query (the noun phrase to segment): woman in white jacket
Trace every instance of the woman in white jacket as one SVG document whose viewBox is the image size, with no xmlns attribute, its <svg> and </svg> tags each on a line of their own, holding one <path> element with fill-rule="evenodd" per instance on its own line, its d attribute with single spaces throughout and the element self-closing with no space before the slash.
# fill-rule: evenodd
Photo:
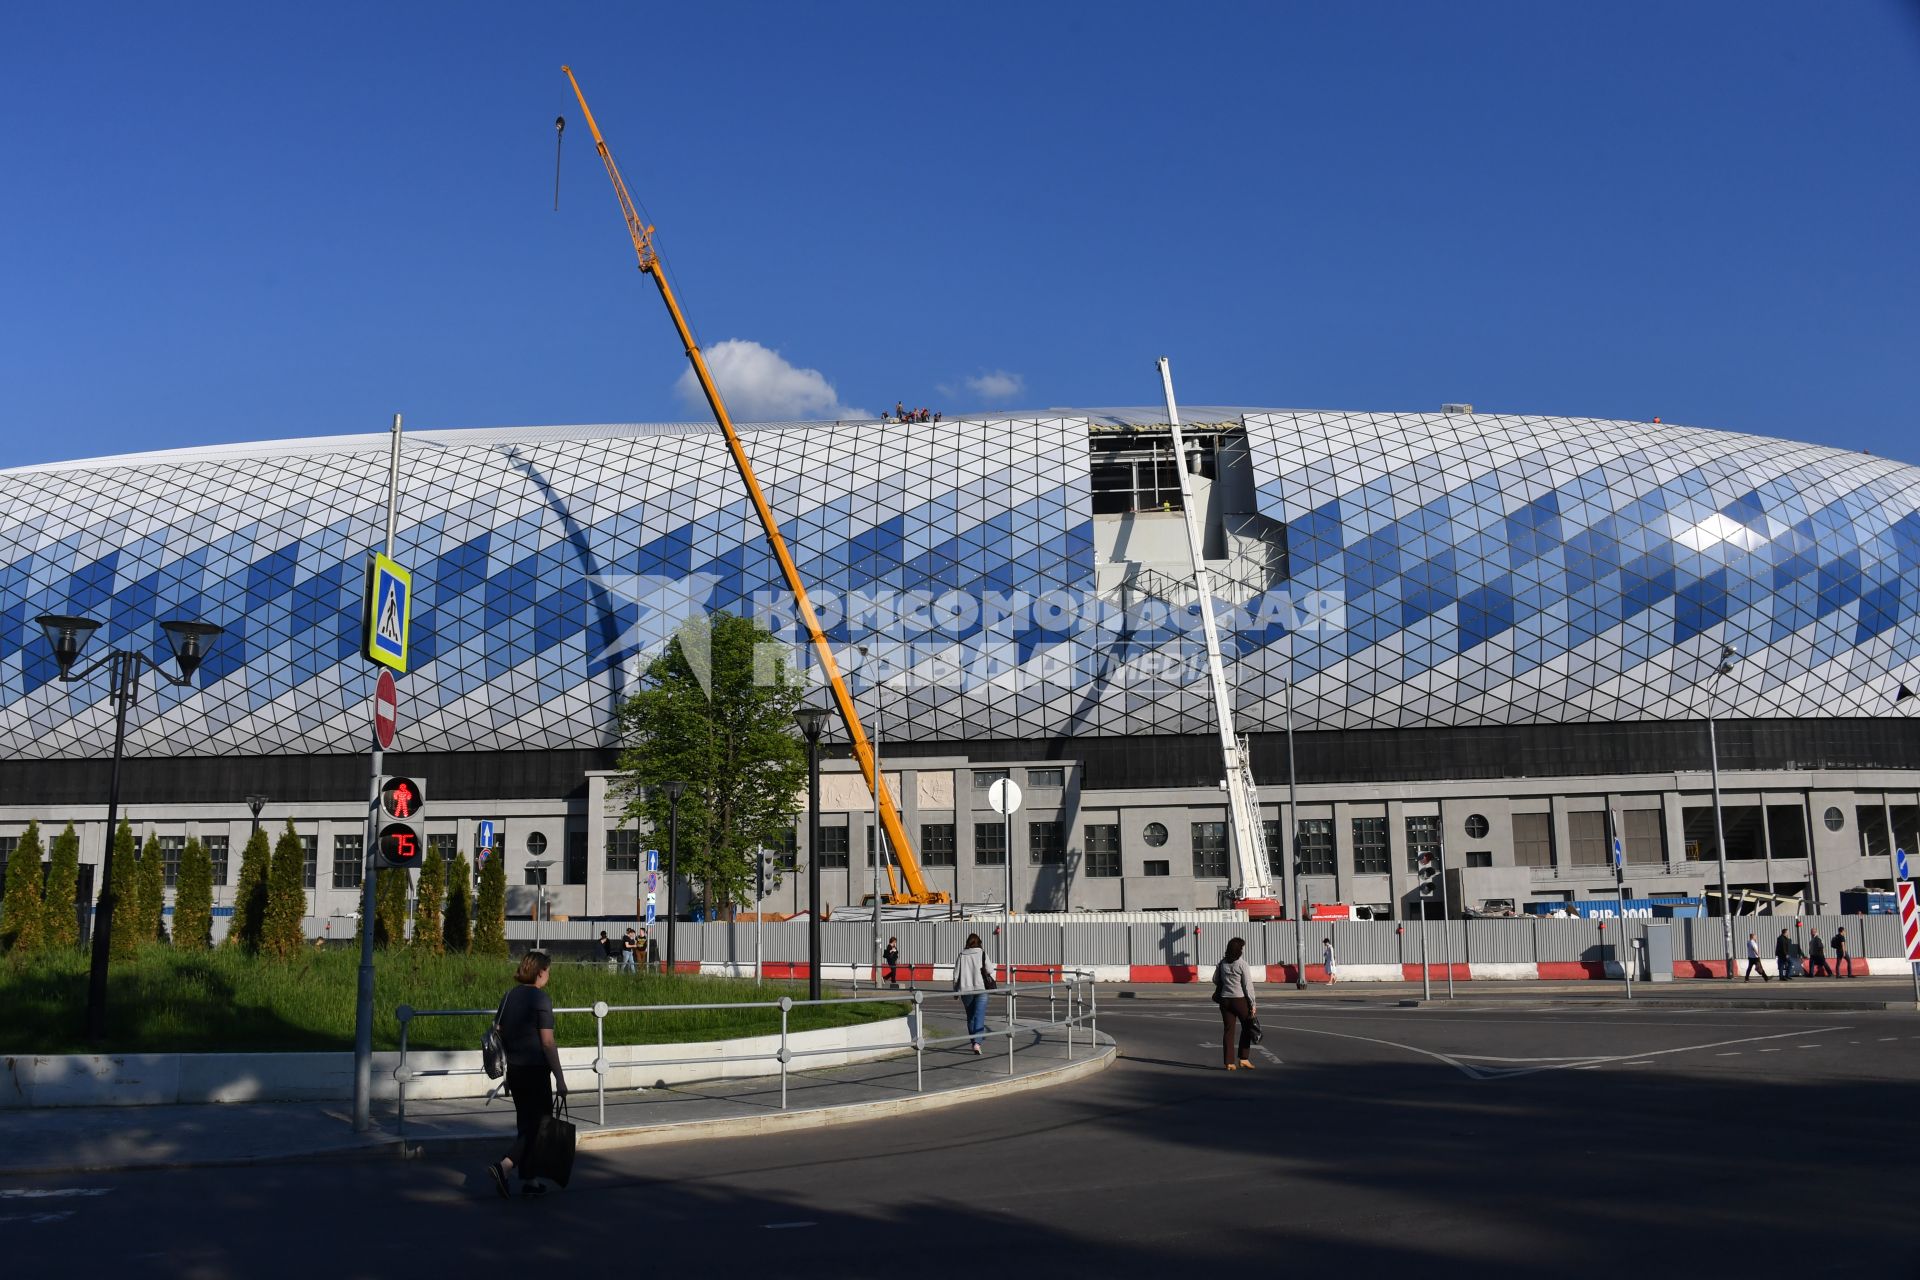
<svg viewBox="0 0 1920 1280">
<path fill-rule="evenodd" d="M 966 1016 L 968 1033 L 972 1038 L 972 1053 L 981 1054 L 986 1022 L 987 991 L 993 988 L 992 969 L 978 934 L 969 934 L 964 947 L 955 960 L 953 989 L 959 994 Z"/>
</svg>

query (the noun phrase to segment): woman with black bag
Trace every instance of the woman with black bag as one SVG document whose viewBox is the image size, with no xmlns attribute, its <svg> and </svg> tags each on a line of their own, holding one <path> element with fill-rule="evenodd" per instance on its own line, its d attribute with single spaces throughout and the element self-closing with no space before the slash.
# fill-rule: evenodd
<svg viewBox="0 0 1920 1280">
<path fill-rule="evenodd" d="M 1235 936 L 1228 943 L 1214 974 L 1215 996 L 1222 1014 L 1224 1063 L 1226 1070 L 1254 1069 L 1250 1058 L 1256 1012 L 1250 967 L 1243 958 L 1245 939 Z M 1236 1056 L 1236 1026 L 1238 1031 Z"/>
<path fill-rule="evenodd" d="M 504 997 L 496 1018 L 506 1058 L 505 1085 L 515 1105 L 516 1138 L 505 1157 L 487 1168 L 501 1198 L 509 1197 L 508 1173 L 518 1170 L 523 1197 L 543 1194 L 546 1189 L 527 1159 L 541 1120 L 552 1114 L 555 1090 L 563 1100 L 568 1091 L 554 1035 L 555 1017 L 552 1002 L 545 989 L 549 980 L 550 957 L 542 950 L 530 950 L 522 956 L 514 975 L 516 985 Z"/>
<path fill-rule="evenodd" d="M 978 933 L 970 933 L 954 964 L 953 989 L 959 994 L 966 1016 L 968 1033 L 971 1037 L 971 1052 L 981 1054 L 985 1028 L 987 997 L 986 993 L 996 987 L 992 965 L 986 954 Z"/>
</svg>

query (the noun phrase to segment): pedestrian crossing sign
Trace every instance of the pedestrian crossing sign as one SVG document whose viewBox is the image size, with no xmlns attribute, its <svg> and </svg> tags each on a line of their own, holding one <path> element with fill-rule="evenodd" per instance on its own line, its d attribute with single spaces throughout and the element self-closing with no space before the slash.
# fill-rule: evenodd
<svg viewBox="0 0 1920 1280">
<path fill-rule="evenodd" d="M 366 597 L 364 653 L 368 659 L 404 674 L 408 666 L 411 593 L 411 576 L 409 571 L 385 555 L 376 553 L 372 557 Z"/>
</svg>

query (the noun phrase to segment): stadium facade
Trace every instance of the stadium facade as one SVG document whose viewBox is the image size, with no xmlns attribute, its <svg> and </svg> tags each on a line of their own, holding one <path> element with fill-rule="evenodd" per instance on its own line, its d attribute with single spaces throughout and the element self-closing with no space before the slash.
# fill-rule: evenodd
<svg viewBox="0 0 1920 1280">
<path fill-rule="evenodd" d="M 1402 914 L 1420 849 L 1441 848 L 1456 903 L 1489 910 L 1612 892 L 1607 850 L 1620 836 L 1632 895 L 1717 898 L 1706 717 L 1717 721 L 1729 880 L 1745 906 L 1836 909 L 1841 891 L 1889 883 L 1888 848 L 1920 841 L 1920 666 L 1920 469 L 1858 453 L 1673 425 L 1537 417 L 1194 409 L 1183 460 L 1155 411 L 1056 411 L 925 423 L 781 423 L 744 428 L 747 446 L 880 745 L 931 884 L 965 900 L 1000 899 L 1010 857 L 1018 908 L 1093 911 L 1215 906 L 1228 886 L 1227 823 L 1175 467 L 1188 468 L 1220 589 L 1228 666 L 1273 848 L 1283 844 L 1292 720 L 1305 902 L 1352 902 Z M 114 719 L 104 677 L 64 684 L 34 616 L 83 613 L 105 624 L 93 645 L 165 648 L 157 621 L 183 615 L 226 628 L 189 689 L 147 686 L 131 713 L 122 797 L 139 835 L 214 841 L 228 894 L 257 794 L 309 844 L 310 927 L 350 933 L 359 879 L 371 671 L 358 653 L 364 558 L 385 533 L 386 435 L 214 447 L 0 471 L 0 852 L 30 821 L 81 823 L 84 863 L 99 859 Z M 515 914 L 531 911 L 534 860 L 546 860 L 552 911 L 580 920 L 632 919 L 649 835 L 623 826 L 611 788 L 616 708 L 673 632 L 716 610 L 758 616 L 799 652 L 802 633 L 719 432 L 709 423 L 417 432 L 406 439 L 396 557 L 415 574 L 414 647 L 393 768 L 427 779 L 432 844 L 471 853 L 481 820 L 502 832 Z M 830 763 L 818 851 L 799 826 L 789 858 L 820 860 L 830 903 L 858 901 L 871 886 L 872 817 L 849 765 Z M 1020 780 L 1028 800 L 1008 831 L 984 798 L 996 776 Z M 791 874 L 767 905 L 803 905 Z"/>
</svg>

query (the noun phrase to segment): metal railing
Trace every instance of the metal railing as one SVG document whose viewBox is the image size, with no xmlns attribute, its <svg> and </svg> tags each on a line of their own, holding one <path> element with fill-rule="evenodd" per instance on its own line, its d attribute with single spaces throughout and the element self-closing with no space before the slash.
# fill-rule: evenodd
<svg viewBox="0 0 1920 1280">
<path fill-rule="evenodd" d="M 925 1050 L 973 1040 L 971 1035 L 928 1037 L 924 1007 L 928 995 L 961 994 L 917 989 L 809 1001 L 783 997 L 772 1001 L 615 1005 L 600 1000 L 590 1006 L 555 1008 L 556 1018 L 589 1014 L 595 1018 L 595 1055 L 591 1064 L 597 1097 L 596 1124 L 606 1126 L 607 1073 L 616 1069 L 757 1062 L 778 1063 L 782 1110 L 787 1109 L 789 1076 L 796 1059 L 848 1053 L 846 1046 L 816 1049 L 794 1048 L 791 1043 L 791 1016 L 794 1009 L 880 1003 L 911 1003 L 910 1039 L 903 1044 L 870 1046 L 882 1052 L 911 1050 L 915 1056 L 916 1092 L 925 1092 Z M 691 1057 L 608 1060 L 604 1021 L 610 1014 L 757 1009 L 779 1012 L 778 1048 L 767 1052 L 739 1052 Z M 1078 1045 L 1074 1029 L 1085 1026 L 1088 1051 L 1097 1045 L 1097 986 L 1088 970 L 1061 970 L 1057 979 L 1002 984 L 997 990 L 975 993 L 1005 1001 L 1004 1025 L 986 1028 L 983 1038 L 1006 1037 L 1008 1075 L 1015 1074 L 1014 1054 L 1020 1033 L 1065 1028 L 1067 1059 L 1074 1059 Z M 422 1010 L 403 1004 L 395 1011 L 400 1024 L 399 1059 L 392 1073 L 397 1089 L 396 1129 L 405 1134 L 407 1082 L 416 1079 L 486 1075 L 482 1065 L 414 1070 L 408 1060 L 412 1022 L 424 1018 L 493 1018 L 497 1009 Z M 1043 992 L 1047 1002 L 1047 1018 L 1020 1020 L 1019 1001 L 1036 1001 Z M 488 1101 L 504 1088 L 504 1082 L 487 1091 Z"/>
</svg>

